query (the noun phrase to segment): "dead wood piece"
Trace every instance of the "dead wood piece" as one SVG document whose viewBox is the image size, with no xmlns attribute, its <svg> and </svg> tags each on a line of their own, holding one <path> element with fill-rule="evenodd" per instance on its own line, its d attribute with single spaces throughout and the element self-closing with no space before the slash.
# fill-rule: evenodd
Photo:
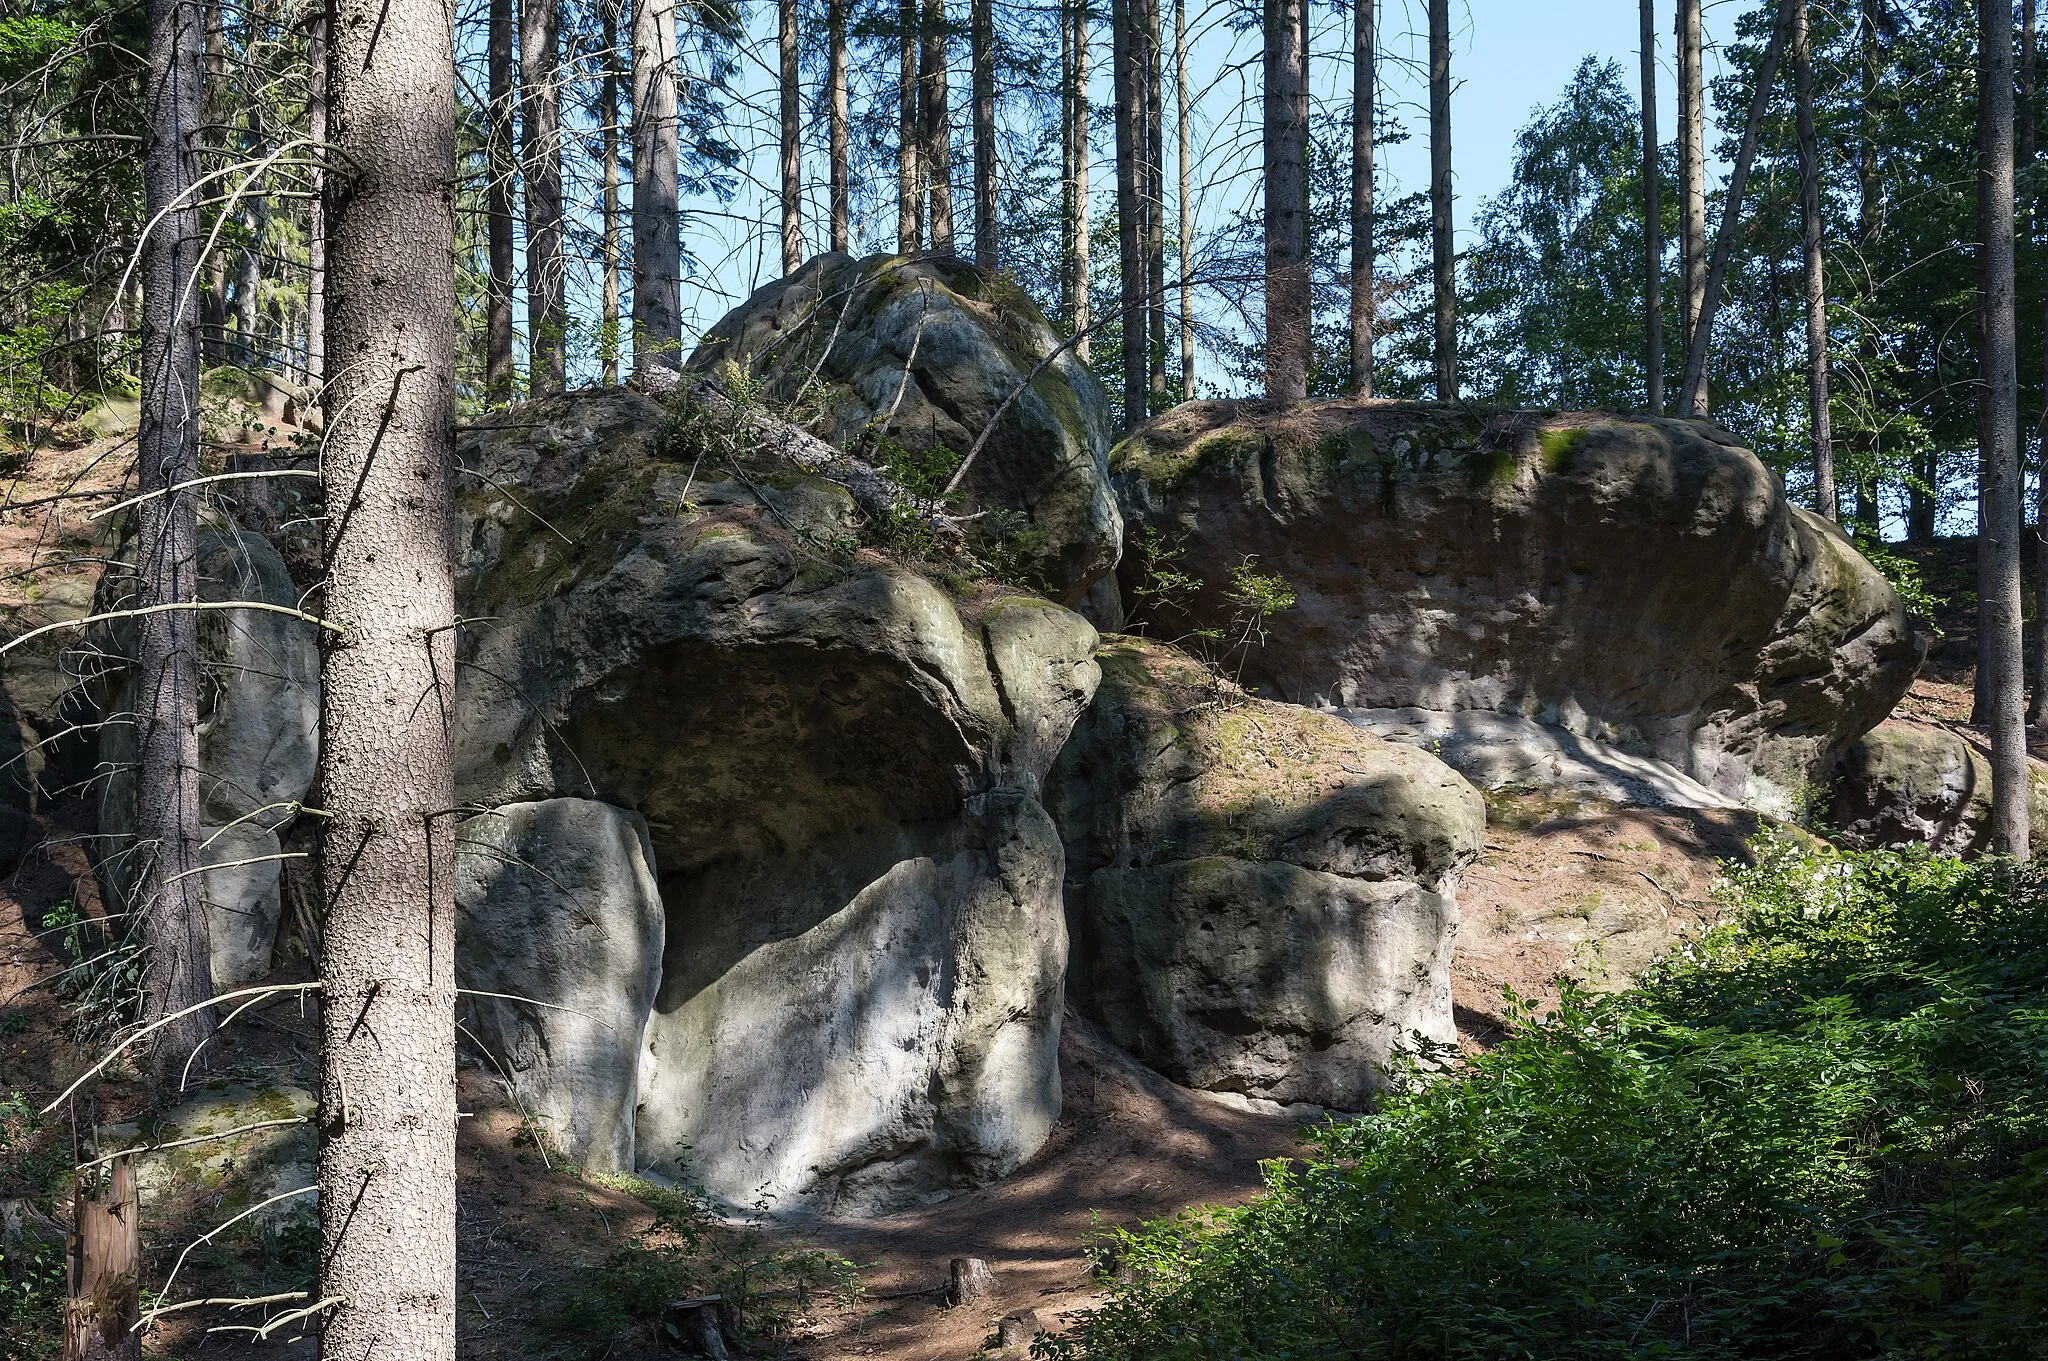
<svg viewBox="0 0 2048 1361">
<path fill-rule="evenodd" d="M 987 1295 L 995 1289 L 995 1277 L 988 1263 L 984 1259 L 969 1257 L 956 1257 L 950 1261 L 951 1282 L 947 1295 L 949 1305 L 956 1307 Z"/>
</svg>

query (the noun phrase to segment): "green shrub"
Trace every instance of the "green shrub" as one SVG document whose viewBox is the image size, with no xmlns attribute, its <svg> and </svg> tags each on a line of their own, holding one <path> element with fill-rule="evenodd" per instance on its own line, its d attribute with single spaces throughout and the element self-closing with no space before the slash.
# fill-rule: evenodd
<svg viewBox="0 0 2048 1361">
<path fill-rule="evenodd" d="M 1451 1076 L 1420 1055 L 1376 1114 L 1317 1130 L 1304 1160 L 1270 1166 L 1266 1194 L 1240 1210 L 1201 1212 L 1115 1236 L 1102 1247 L 1122 1284 L 1074 1339 L 1040 1344 L 1042 1357 L 1193 1358 L 2040 1358 L 2048 1349 L 2048 883 L 2026 868 L 1893 854 L 1840 857 L 1787 836 L 1763 841 L 1756 866 L 1729 871 L 1735 919 L 1666 959 L 1631 992 L 1605 998 L 1569 992 L 1550 1014 L 1519 1003 L 1511 1038 Z"/>
</svg>

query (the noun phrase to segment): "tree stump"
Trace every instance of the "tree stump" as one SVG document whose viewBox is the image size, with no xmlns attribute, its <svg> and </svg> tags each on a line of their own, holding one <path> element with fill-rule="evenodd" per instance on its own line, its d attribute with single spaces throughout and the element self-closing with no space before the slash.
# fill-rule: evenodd
<svg viewBox="0 0 2048 1361">
<path fill-rule="evenodd" d="M 947 1293 L 948 1305 L 957 1307 L 988 1294 L 995 1289 L 995 1277 L 987 1262 L 980 1258 L 961 1257 L 950 1259 L 951 1280 Z"/>
<path fill-rule="evenodd" d="M 138 1318 L 139 1206 L 137 1190 L 128 1158 L 114 1160 L 103 1183 L 96 1175 L 80 1178 L 75 1195 L 75 1227 L 71 1238 L 68 1289 L 64 1313 L 64 1361 L 141 1361 L 141 1333 L 133 1327 Z"/>
<path fill-rule="evenodd" d="M 1004 1348 L 1019 1346 L 1028 1346 L 1043 1328 L 1036 1314 L 1032 1309 L 1019 1309 L 1003 1316 L 998 1324 L 997 1331 L 998 1346 Z"/>
<path fill-rule="evenodd" d="M 730 1361 L 720 1322 L 721 1296 L 709 1295 L 674 1301 L 666 1309 L 664 1319 L 665 1329 L 676 1348 L 684 1355 L 710 1358 L 714 1361 Z"/>
</svg>

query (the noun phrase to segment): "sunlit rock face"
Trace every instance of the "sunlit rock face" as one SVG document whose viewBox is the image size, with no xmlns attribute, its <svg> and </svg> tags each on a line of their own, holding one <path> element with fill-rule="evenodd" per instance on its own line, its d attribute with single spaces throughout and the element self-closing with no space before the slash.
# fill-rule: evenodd
<svg viewBox="0 0 2048 1361">
<path fill-rule="evenodd" d="M 609 393 L 537 402 L 464 440 L 459 536 L 461 639 L 455 724 L 459 798 L 482 809 L 574 798 L 629 811 L 645 822 L 647 867 L 661 905 L 660 964 L 650 1006 L 634 1042 L 632 1160 L 642 1167 L 695 1178 L 735 1204 L 768 1197 L 779 1210 L 868 1214 L 941 1197 L 1010 1171 L 1039 1146 L 1059 1111 L 1056 1052 L 1067 950 L 1060 841 L 1039 801 L 1040 779 L 1096 685 L 1095 632 L 1082 618 L 1040 599 L 991 593 L 964 598 L 870 552 L 851 550 L 853 505 L 839 487 L 769 466 L 731 470 L 660 445 L 661 408 L 631 393 Z M 548 979 L 507 971 L 502 992 L 547 998 Z M 620 910 L 617 929 L 644 941 L 634 912 Z"/>
<path fill-rule="evenodd" d="M 1249 558 L 1293 587 L 1298 603 L 1266 620 L 1266 640 L 1231 661 L 1258 692 L 1299 703 L 1343 708 L 1502 711 L 1540 720 L 1667 764 L 1711 789 L 1768 812 L 1791 813 L 1830 773 L 1838 753 L 1887 714 L 1909 686 L 1923 648 L 1890 587 L 1834 526 L 1790 505 L 1770 471 L 1711 423 L 1359 400 L 1276 408 L 1261 402 L 1186 403 L 1135 432 L 1111 454 L 1130 546 L 1119 569 L 1123 598 L 1159 637 L 1233 626 L 1232 575 Z M 1158 591 L 1163 567 L 1195 579 L 1188 592 Z"/>
</svg>

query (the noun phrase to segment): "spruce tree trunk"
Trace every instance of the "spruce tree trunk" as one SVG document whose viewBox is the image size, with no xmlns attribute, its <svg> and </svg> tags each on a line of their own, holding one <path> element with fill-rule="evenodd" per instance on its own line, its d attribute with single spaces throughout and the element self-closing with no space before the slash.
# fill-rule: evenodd
<svg viewBox="0 0 2048 1361">
<path fill-rule="evenodd" d="M 324 300 L 326 277 L 326 234 L 323 199 L 325 180 L 325 147 L 329 136 L 326 86 L 327 16 L 324 4 L 315 6 L 308 23 L 308 116 L 309 158 L 317 162 L 311 173 L 311 198 L 308 204 L 308 298 L 306 316 L 306 380 L 317 396 L 325 376 Z"/>
<path fill-rule="evenodd" d="M 1704 100 L 1702 64 L 1701 0 L 1677 0 L 1675 23 L 1678 70 L 1677 90 L 1678 114 L 1677 144 L 1682 286 L 1681 341 L 1688 352 L 1705 297 L 1707 264 L 1704 152 Z M 1706 414 L 1689 410 L 1682 414 Z"/>
<path fill-rule="evenodd" d="M 996 194 L 996 110 L 995 39 L 992 0 L 971 0 L 971 40 L 975 235 L 975 259 L 978 266 L 991 270 L 997 269 L 999 257 Z"/>
<path fill-rule="evenodd" d="M 198 318 L 189 295 L 202 239 L 200 213 L 192 204 L 202 112 L 200 46 L 204 15 L 196 0 L 149 0 L 143 162 L 145 220 L 156 224 L 143 243 L 141 389 L 137 482 L 140 492 L 161 492 L 138 505 L 137 607 L 176 606 L 197 600 L 197 491 L 167 491 L 197 477 L 200 439 Z M 200 668 L 196 612 L 174 608 L 138 618 L 133 690 L 137 733 L 135 887 L 131 900 L 146 953 L 143 981 L 145 1021 L 166 1017 L 213 996 L 208 931 L 197 874 L 199 813 L 198 737 Z M 153 1040 L 154 1072 L 160 1083 L 171 1079 L 214 1025 L 213 1012 L 207 1008 L 166 1026 Z"/>
<path fill-rule="evenodd" d="M 1307 92 L 1301 62 L 1304 49 L 1305 0 L 1266 0 L 1264 47 L 1264 142 L 1266 387 L 1269 400 L 1285 403 L 1303 401 L 1307 394 L 1309 296 L 1303 215 L 1306 189 Z"/>
<path fill-rule="evenodd" d="M 562 142 L 559 109 L 560 82 L 558 0 L 526 0 L 520 11 L 522 150 L 526 209 L 529 376 L 530 395 L 538 397 L 562 391 L 566 380 L 566 266 L 563 237 Z"/>
<path fill-rule="evenodd" d="M 235 362 L 253 371 L 261 365 L 260 326 L 261 259 L 259 242 L 265 225 L 264 199 L 260 176 L 243 193 L 239 207 L 240 225 L 246 244 L 236 252 L 235 313 Z M 260 160 L 264 154 L 257 117 L 252 111 L 245 116 L 244 158 L 252 162 Z"/>
<path fill-rule="evenodd" d="M 488 278 L 486 288 L 486 392 L 489 405 L 502 405 L 512 400 L 517 386 L 513 305 L 515 280 L 514 193 L 518 175 L 514 148 L 515 124 L 514 52 L 515 28 L 513 0 L 490 0 L 487 35 L 488 127 L 486 153 L 486 215 Z"/>
<path fill-rule="evenodd" d="M 1429 0 L 1429 28 L 1432 275 L 1434 286 L 1434 355 L 1436 398 L 1440 401 L 1458 400 L 1458 378 L 1454 246 L 1452 232 L 1451 136 L 1450 125 L 1450 57 L 1448 0 Z"/>
<path fill-rule="evenodd" d="M 678 208 L 678 96 L 675 72 L 675 0 L 637 0 L 633 14 L 633 368 L 643 380 L 653 366 L 680 369 L 680 244 Z"/>
<path fill-rule="evenodd" d="M 1657 67 L 1654 0 L 1640 0 L 1641 129 L 1645 256 L 1644 261 L 1644 312 L 1646 408 L 1652 416 L 1663 414 L 1663 347 L 1661 297 L 1663 245 L 1661 218 L 1661 150 L 1658 134 L 1656 108 Z"/>
<path fill-rule="evenodd" d="M 201 98 L 199 141 L 209 150 L 222 151 L 225 145 L 219 131 L 230 121 L 233 98 L 227 75 L 224 0 L 203 0 L 205 11 L 203 47 L 204 81 Z M 205 279 L 200 291 L 200 332 L 203 362 L 217 363 L 225 359 L 228 312 L 228 291 L 225 253 L 216 248 L 199 263 Z"/>
<path fill-rule="evenodd" d="M 1125 430 L 1134 429 L 1149 416 L 1145 350 L 1145 313 L 1143 303 L 1143 275 L 1140 144 L 1142 132 L 1143 102 L 1133 26 L 1133 0 L 1112 0 L 1111 14 L 1119 257 L 1119 313 L 1121 334 Z"/>
<path fill-rule="evenodd" d="M 778 0 L 778 25 L 780 120 L 780 231 L 782 268 L 785 275 L 795 272 L 803 260 L 801 152 L 801 98 L 796 0 Z"/>
<path fill-rule="evenodd" d="M 600 359 L 602 384 L 616 387 L 619 377 L 622 242 L 621 235 L 618 32 L 618 0 L 599 0 L 603 57 L 599 115 L 601 120 L 600 169 L 602 186 Z"/>
<path fill-rule="evenodd" d="M 452 445 L 456 311 L 454 281 L 455 71 L 447 9 L 431 0 L 336 0 L 330 78 L 339 151 L 329 202 L 333 231 L 329 332 L 337 353 L 349 357 L 328 390 L 323 492 L 324 615 L 344 631 L 323 641 L 318 866 L 325 907 L 322 960 L 319 1197 L 323 1361 L 453 1361 L 456 1301 L 454 791 L 447 727 L 454 700 Z"/>
<path fill-rule="evenodd" d="M 1137 0 L 1143 15 L 1141 31 L 1145 93 L 1144 181 L 1142 209 L 1145 223 L 1143 242 L 1146 261 L 1147 339 L 1147 374 L 1152 408 L 1162 408 L 1166 405 L 1165 352 L 1166 304 L 1163 223 L 1163 50 L 1160 0 Z"/>
<path fill-rule="evenodd" d="M 2048 343 L 2042 350 L 2044 410 L 2035 423 L 2036 471 L 2036 518 L 2034 536 L 2036 631 L 2031 669 L 2034 679 L 2027 712 L 2027 723 L 2037 725 L 2048 712 Z M 2035 121 L 2037 117 L 2037 8 L 2035 0 L 2023 0 L 2021 11 L 2020 72 L 2021 101 L 2017 113 L 2018 140 L 2017 153 L 2020 166 L 2033 169 L 2036 155 Z M 2031 249 L 2039 226 L 2038 193 L 2028 195 L 2020 206 L 2020 237 Z M 2048 310 L 2044 310 L 2044 326 L 2048 326 Z"/>
<path fill-rule="evenodd" d="M 920 152 L 919 89 L 920 21 L 918 0 L 899 0 L 898 15 L 900 51 L 898 125 L 898 254 L 913 254 L 922 250 L 924 201 Z"/>
<path fill-rule="evenodd" d="M 1790 0 L 1793 13 L 1791 41 L 1795 78 L 1796 130 L 1800 168 L 1810 448 L 1813 469 L 1816 512 L 1834 521 L 1838 516 L 1829 404 L 1829 371 L 1819 151 L 1814 117 L 1813 74 L 1806 0 Z"/>
<path fill-rule="evenodd" d="M 2023 860 L 2029 856 L 2030 784 L 2025 751 L 2020 564 L 2021 496 L 2018 438 L 2015 288 L 2012 10 L 2008 0 L 1978 0 L 1978 192 L 1980 323 L 1980 519 L 1978 545 L 1982 578 L 1988 588 L 1980 595 L 1979 626 L 1989 670 L 1986 720 L 1992 751 L 1993 794 L 1992 841 L 1995 851 Z"/>
<path fill-rule="evenodd" d="M 1192 302 L 1193 250 L 1191 139 L 1186 63 L 1187 47 L 1185 0 L 1174 0 L 1176 119 L 1178 164 L 1177 206 L 1178 210 L 1179 326 L 1182 400 L 1195 398 L 1195 352 Z"/>
<path fill-rule="evenodd" d="M 1073 326 L 1077 339 L 1074 352 L 1083 363 L 1089 362 L 1092 347 L 1090 331 L 1093 324 L 1089 273 L 1091 265 L 1090 159 L 1089 42 L 1089 0 L 1073 0 L 1074 46 L 1074 87 L 1073 130 L 1075 149 L 1072 240 Z"/>
<path fill-rule="evenodd" d="M 1059 125 L 1061 137 L 1059 311 L 1059 321 L 1071 328 L 1074 312 L 1074 282 L 1073 269 L 1076 150 L 1075 121 L 1077 102 L 1074 80 L 1074 0 L 1059 0 L 1060 44 L 1060 106 Z"/>
<path fill-rule="evenodd" d="M 846 0 L 828 0 L 828 89 L 830 209 L 829 250 L 846 254 L 850 249 L 849 117 L 846 19 Z"/>
<path fill-rule="evenodd" d="M 924 0 L 920 81 L 921 167 L 929 194 L 930 248 L 935 255 L 949 256 L 955 253 L 954 213 L 952 204 L 950 122 L 947 61 L 950 48 L 944 0 Z"/>
<path fill-rule="evenodd" d="M 1350 324 L 1350 390 L 1357 397 L 1373 396 L 1373 350 L 1376 319 L 1375 163 L 1376 79 L 1375 0 L 1356 0 L 1354 24 L 1354 77 L 1352 115 L 1351 231 L 1349 320 Z"/>
</svg>

